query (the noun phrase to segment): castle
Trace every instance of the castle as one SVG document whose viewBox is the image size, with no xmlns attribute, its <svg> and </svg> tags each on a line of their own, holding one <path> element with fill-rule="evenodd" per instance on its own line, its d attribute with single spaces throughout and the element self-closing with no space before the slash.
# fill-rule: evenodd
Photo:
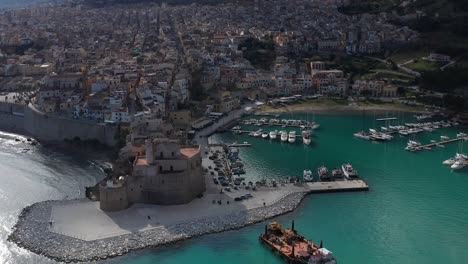
<svg viewBox="0 0 468 264">
<path fill-rule="evenodd" d="M 133 171 L 131 175 L 125 176 L 120 176 L 119 178 L 105 181 L 99 184 L 100 198 L 100 208 L 105 211 L 115 211 L 122 210 L 128 207 L 133 203 L 150 203 L 164 205 L 172 205 L 188 203 L 195 198 L 201 196 L 205 190 L 205 183 L 202 166 L 201 150 L 199 146 L 179 146 L 178 141 L 158 138 L 145 141 L 145 155 L 136 157 L 133 163 Z"/>
</svg>

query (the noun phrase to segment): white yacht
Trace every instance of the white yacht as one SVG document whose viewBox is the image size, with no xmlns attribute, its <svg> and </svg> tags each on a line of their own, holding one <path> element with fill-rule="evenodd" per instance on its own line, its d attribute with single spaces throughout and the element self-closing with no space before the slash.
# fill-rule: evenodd
<svg viewBox="0 0 468 264">
<path fill-rule="evenodd" d="M 284 142 L 288 141 L 288 135 L 287 131 L 282 131 L 281 134 L 281 141 Z"/>
<path fill-rule="evenodd" d="M 269 133 L 267 132 L 263 132 L 261 136 L 261 137 L 265 139 L 269 137 Z"/>
<path fill-rule="evenodd" d="M 302 132 L 303 139 L 303 143 L 306 145 L 310 145 L 311 141 L 311 131 L 307 130 Z"/>
<path fill-rule="evenodd" d="M 313 179 L 313 175 L 311 170 L 304 170 L 303 173 L 303 177 L 306 182 L 311 182 Z"/>
<path fill-rule="evenodd" d="M 294 143 L 296 140 L 296 131 L 291 131 L 290 133 L 289 131 L 288 142 L 290 143 Z"/>
<path fill-rule="evenodd" d="M 412 146 L 416 147 L 417 146 L 421 146 L 421 143 L 417 141 L 411 140 L 409 140 L 407 144 L 407 146 Z"/>
<path fill-rule="evenodd" d="M 277 138 L 278 131 L 276 130 L 269 132 L 269 135 L 270 139 L 274 139 L 273 140 Z"/>
<path fill-rule="evenodd" d="M 441 136 L 439 137 L 443 140 L 448 140 L 451 138 L 447 136 Z"/>
<path fill-rule="evenodd" d="M 464 168 L 466 160 L 464 159 L 458 159 L 455 163 L 451 165 L 451 169 L 457 170 L 460 169 Z"/>
<path fill-rule="evenodd" d="M 450 165 L 450 166 L 454 164 L 456 161 L 454 158 L 449 158 L 451 159 L 448 159 L 444 161 L 443 162 L 444 165 Z"/>
<path fill-rule="evenodd" d="M 353 168 L 351 164 L 347 163 L 349 164 L 343 164 L 342 167 L 343 172 L 346 178 L 350 179 L 355 178 L 358 176 L 358 172 Z"/>
<path fill-rule="evenodd" d="M 457 138 L 466 137 L 467 137 L 467 134 L 465 133 L 459 132 L 461 133 L 457 133 L 456 136 Z"/>
</svg>

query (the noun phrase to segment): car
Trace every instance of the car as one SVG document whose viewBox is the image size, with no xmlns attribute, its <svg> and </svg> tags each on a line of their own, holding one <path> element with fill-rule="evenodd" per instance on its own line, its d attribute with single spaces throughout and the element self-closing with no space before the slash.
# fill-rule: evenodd
<svg viewBox="0 0 468 264">
<path fill-rule="evenodd" d="M 250 193 L 246 193 L 245 196 L 245 197 L 249 198 L 253 198 L 253 197 Z"/>
<path fill-rule="evenodd" d="M 233 188 L 234 190 L 238 190 L 240 189 L 236 186 L 234 186 Z"/>
<path fill-rule="evenodd" d="M 224 190 L 228 192 L 232 192 L 231 191 L 230 187 L 225 187 Z"/>
<path fill-rule="evenodd" d="M 240 197 L 236 197 L 235 196 L 234 201 L 241 201 L 244 200 Z"/>
</svg>

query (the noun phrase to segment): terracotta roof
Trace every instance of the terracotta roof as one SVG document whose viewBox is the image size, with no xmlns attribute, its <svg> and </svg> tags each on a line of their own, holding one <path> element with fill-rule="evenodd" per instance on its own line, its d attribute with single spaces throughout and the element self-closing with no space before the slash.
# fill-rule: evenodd
<svg viewBox="0 0 468 264">
<path fill-rule="evenodd" d="M 135 161 L 135 165 L 140 166 L 144 166 L 148 165 L 148 163 L 146 159 L 147 158 L 141 157 L 140 157 Z"/>
<path fill-rule="evenodd" d="M 199 148 L 181 148 L 180 151 L 180 153 L 184 156 L 188 158 L 191 158 L 200 152 Z"/>
</svg>

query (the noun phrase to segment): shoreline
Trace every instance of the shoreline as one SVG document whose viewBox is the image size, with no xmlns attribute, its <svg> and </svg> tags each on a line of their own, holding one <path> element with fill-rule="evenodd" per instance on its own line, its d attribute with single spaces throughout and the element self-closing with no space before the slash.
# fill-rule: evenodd
<svg viewBox="0 0 468 264">
<path fill-rule="evenodd" d="M 317 104 L 294 104 L 286 106 L 275 108 L 269 107 L 266 109 L 263 107 L 256 111 L 256 114 L 273 114 L 296 113 L 302 113 L 314 111 L 315 112 L 319 112 L 322 114 L 351 113 L 355 113 L 363 111 L 387 112 L 390 111 L 402 112 L 417 113 L 427 113 L 431 112 L 421 107 L 406 106 L 404 105 L 388 104 L 376 105 L 378 104 L 370 105 L 324 105 L 319 103 Z"/>
<path fill-rule="evenodd" d="M 196 220 L 128 234 L 96 240 L 87 241 L 52 232 L 49 227 L 50 215 L 53 206 L 76 204 L 90 202 L 86 199 L 42 201 L 25 207 L 21 212 L 11 234 L 7 237 L 7 241 L 12 242 L 20 247 L 59 262 L 82 262 L 97 261 L 120 256 L 130 252 L 169 244 L 199 236 L 233 230 L 264 221 L 294 211 L 305 197 L 312 192 L 302 191 L 296 191 L 285 196 L 274 203 L 267 206 L 250 209 L 244 212 L 238 212 L 227 215 L 206 217 Z"/>
</svg>

